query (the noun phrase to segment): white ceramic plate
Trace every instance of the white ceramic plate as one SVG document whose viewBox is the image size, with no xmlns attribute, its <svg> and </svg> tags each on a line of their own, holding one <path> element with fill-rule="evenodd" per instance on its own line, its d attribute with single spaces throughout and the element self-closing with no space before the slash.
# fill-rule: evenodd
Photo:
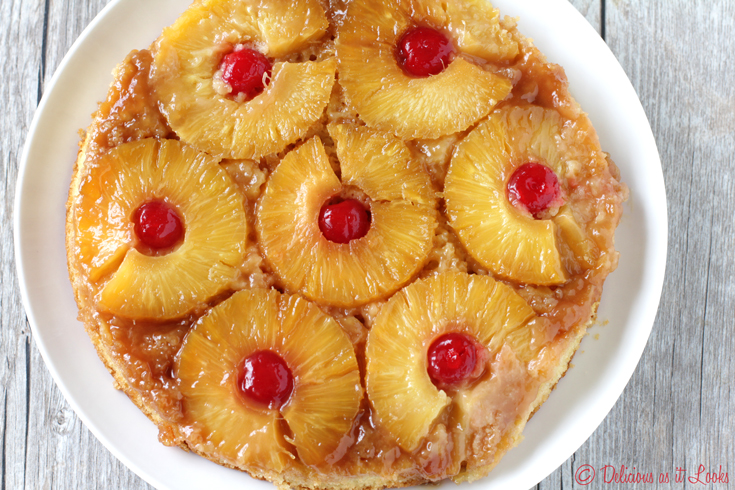
<svg viewBox="0 0 735 490">
<path fill-rule="evenodd" d="M 106 7 L 71 48 L 45 92 L 30 129 L 20 167 L 15 208 L 15 247 L 21 291 L 35 340 L 50 371 L 70 405 L 99 440 L 126 465 L 158 489 L 182 490 L 208 488 L 224 490 L 248 488 L 268 489 L 272 486 L 175 448 L 165 447 L 158 442 L 156 428 L 123 394 L 113 389 L 112 381 L 78 320 L 66 266 L 64 242 L 65 203 L 78 141 L 77 129 L 87 127 L 97 102 L 105 97 L 113 69 L 132 48 L 145 48 L 188 6 L 189 0 L 116 0 Z M 662 288 L 667 247 L 667 218 L 663 176 L 654 139 L 640 102 L 620 65 L 594 30 L 566 0 L 494 0 L 502 14 L 521 17 L 519 27 L 551 60 L 565 67 L 573 93 L 597 128 L 603 148 L 611 153 L 632 193 L 616 237 L 621 256 L 619 269 L 606 282 L 598 318 L 610 321 L 606 327 L 594 330 L 600 338 L 586 337 L 574 360 L 574 366 L 525 429 L 525 440 L 507 455 L 489 477 L 471 485 L 485 490 L 531 488 L 566 460 L 590 436 L 615 403 L 635 369 L 652 328 Z"/>
</svg>

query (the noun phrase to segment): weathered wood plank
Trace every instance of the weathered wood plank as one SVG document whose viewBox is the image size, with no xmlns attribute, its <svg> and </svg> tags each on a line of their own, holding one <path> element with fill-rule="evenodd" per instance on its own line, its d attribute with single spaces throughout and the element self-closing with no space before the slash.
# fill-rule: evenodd
<svg viewBox="0 0 735 490">
<path fill-rule="evenodd" d="M 32 364 L 38 368 L 31 372 L 32 385 L 31 390 L 32 409 L 29 424 L 29 439 L 27 451 L 28 468 L 34 470 L 27 473 L 25 490 L 44 489 L 103 489 L 148 490 L 152 488 L 115 458 L 89 431 L 74 414 L 48 374 L 38 351 L 34 349 L 32 356 Z"/>
<path fill-rule="evenodd" d="M 8 0 L 0 3 L 0 71 L 2 78 L 0 85 L 0 102 L 4 113 L 0 120 L 0 155 L 2 178 L 0 189 L 0 313 L 0 397 L 3 409 L 0 416 L 2 424 L 2 472 L 0 484 L 4 488 L 23 488 L 28 471 L 37 471 L 28 467 L 25 450 L 28 439 L 29 396 L 31 339 L 19 297 L 13 256 L 12 213 L 18 159 L 22 150 L 22 144 L 38 100 L 40 89 L 44 24 L 44 0 Z"/>
<path fill-rule="evenodd" d="M 536 490 L 563 490 L 572 488 L 572 467 L 576 458 L 573 456 L 564 463 L 547 477 L 536 486 Z"/>
<path fill-rule="evenodd" d="M 569 0 L 570 2 L 587 20 L 597 31 L 601 33 L 602 25 L 602 16 L 603 0 Z"/>
<path fill-rule="evenodd" d="M 2 137 L 4 181 L 2 236 L 2 339 L 4 361 L 0 374 L 5 390 L 3 397 L 6 408 L 3 412 L 3 488 L 34 489 L 104 488 L 147 489 L 151 488 L 112 456 L 81 423 L 61 395 L 30 338 L 19 298 L 13 260 L 11 215 L 18 160 L 31 118 L 45 86 L 73 42 L 108 0 L 77 2 L 53 0 L 38 0 L 34 2 L 2 3 L 2 47 L 0 51 L 11 55 L 0 60 L 7 83 L 2 83 L 3 107 L 10 107 L 10 117 L 1 119 L 8 127 L 0 127 Z"/>
<path fill-rule="evenodd" d="M 735 309 L 733 231 L 735 165 L 732 156 L 735 145 L 735 89 L 729 72 L 718 53 L 729 53 L 735 46 L 732 34 L 735 21 L 735 4 L 726 0 L 702 2 L 681 1 L 663 2 L 607 1 L 605 38 L 628 74 L 641 99 L 652 126 L 661 153 L 668 196 L 670 233 L 667 273 L 659 315 L 642 361 L 620 400 L 598 430 L 575 455 L 579 464 L 626 466 L 642 472 L 670 472 L 671 483 L 635 488 L 684 488 L 672 480 L 676 467 L 684 468 L 691 477 L 702 464 L 710 471 L 729 468 L 732 475 L 735 398 L 730 387 L 735 371 L 732 355 L 735 329 L 731 316 Z M 604 488 L 632 488 L 624 484 L 610 484 Z M 730 488 L 727 484 L 707 488 Z"/>
</svg>

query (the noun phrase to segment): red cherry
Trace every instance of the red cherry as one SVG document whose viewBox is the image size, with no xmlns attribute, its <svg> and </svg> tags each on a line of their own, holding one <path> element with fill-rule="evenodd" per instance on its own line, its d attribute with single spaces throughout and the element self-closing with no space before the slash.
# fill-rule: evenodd
<svg viewBox="0 0 735 490">
<path fill-rule="evenodd" d="M 238 385 L 240 389 L 247 397 L 256 402 L 265 405 L 271 409 L 279 409 L 290 399 L 294 386 L 293 374 L 281 356 L 267 350 L 255 352 L 243 360 L 238 380 Z"/>
<path fill-rule="evenodd" d="M 154 249 L 162 249 L 171 247 L 177 243 L 183 235 L 184 231 L 181 219 L 176 211 L 166 203 L 161 201 L 151 201 L 140 206 L 134 213 L 134 229 L 137 236 L 144 245 Z"/>
<path fill-rule="evenodd" d="M 397 45 L 397 56 L 399 63 L 408 74 L 419 77 L 426 77 L 441 73 L 451 62 L 450 58 L 454 52 L 454 47 L 447 37 L 436 30 L 425 27 L 418 27 L 409 31 L 402 36 Z"/>
<path fill-rule="evenodd" d="M 475 370 L 478 356 L 476 342 L 466 335 L 458 333 L 449 333 L 441 336 L 432 343 L 427 353 L 428 361 L 428 373 L 434 383 L 438 385 L 454 385 L 469 378 Z"/>
<path fill-rule="evenodd" d="M 272 66 L 268 59 L 260 52 L 249 49 L 243 49 L 229 53 L 224 56 L 221 64 L 222 74 L 222 78 L 232 89 L 231 95 L 236 96 L 243 93 L 248 100 L 256 96 L 262 92 L 267 84 L 271 74 Z M 267 73 L 267 78 L 263 79 Z"/>
<path fill-rule="evenodd" d="M 525 163 L 514 172 L 507 185 L 508 197 L 512 204 L 522 206 L 535 217 L 541 212 L 549 208 L 554 202 L 559 200 L 561 194 L 559 181 L 555 173 L 547 166 L 536 163 Z"/>
<path fill-rule="evenodd" d="M 369 211 L 365 208 L 361 202 L 355 199 L 349 199 L 333 204 L 325 204 L 320 211 L 319 222 L 320 229 L 325 237 L 329 240 L 336 243 L 347 243 L 352 240 L 361 238 L 366 235 L 370 227 L 370 218 Z"/>
</svg>

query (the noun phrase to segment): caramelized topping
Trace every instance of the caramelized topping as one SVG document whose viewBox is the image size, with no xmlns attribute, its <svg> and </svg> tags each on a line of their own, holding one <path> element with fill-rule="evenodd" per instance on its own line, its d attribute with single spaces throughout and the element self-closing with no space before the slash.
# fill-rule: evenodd
<svg viewBox="0 0 735 490">
<path fill-rule="evenodd" d="M 454 53 L 454 47 L 447 37 L 436 30 L 425 27 L 419 27 L 411 30 L 402 36 L 397 45 L 397 56 L 399 63 L 408 74 L 418 77 L 426 77 L 439 74 L 448 66 Z"/>
<path fill-rule="evenodd" d="M 426 372 L 422 364 L 418 369 L 422 379 L 433 390 L 424 373 L 429 374 L 433 386 L 448 390 L 463 388 L 475 380 L 461 408 L 471 415 L 474 426 L 457 426 L 458 411 L 440 409 L 440 415 L 428 417 L 431 429 L 422 433 L 411 451 L 405 450 L 377 419 L 373 404 L 375 398 L 363 397 L 357 367 L 352 370 L 357 380 L 350 393 L 363 402 L 356 416 L 351 412 L 340 420 L 350 427 L 346 435 L 343 426 L 331 421 L 327 424 L 335 434 L 345 434 L 336 450 L 323 450 L 327 437 L 294 437 L 303 445 L 289 448 L 293 457 L 309 466 L 315 461 L 320 471 L 351 475 L 366 472 L 398 474 L 433 480 L 455 474 L 460 467 L 472 470 L 486 464 L 513 444 L 507 437 L 515 422 L 514 417 L 492 426 L 476 415 L 513 414 L 531 394 L 527 387 L 528 373 L 526 368 L 506 346 L 490 364 L 490 350 L 478 342 L 476 334 L 448 333 L 433 339 L 427 351 L 422 343 L 417 348 L 419 358 L 426 354 Z M 438 82 L 463 67 L 456 79 L 472 88 L 454 99 L 454 104 L 464 101 L 466 107 L 489 107 L 501 100 L 499 107 L 529 107 L 553 109 L 576 124 L 580 133 L 594 135 L 594 131 L 568 94 L 566 78 L 561 67 L 548 63 L 535 48 L 521 43 L 521 55 L 490 70 L 464 60 L 456 60 L 455 39 L 465 53 L 475 57 L 458 36 L 450 39 L 441 31 L 426 27 L 415 27 L 404 33 L 388 54 L 386 63 L 394 70 L 413 78 L 399 77 L 408 84 Z M 507 182 L 499 180 L 496 191 L 500 199 L 505 195 L 512 204 L 539 219 L 549 217 L 547 211 L 567 198 L 583 215 L 605 219 L 577 224 L 578 234 L 595 233 L 593 246 L 600 249 L 600 266 L 583 275 L 574 272 L 570 281 L 553 288 L 521 284 L 516 281 L 509 283 L 536 311 L 546 317 L 539 338 L 556 337 L 554 345 L 562 345 L 571 335 L 564 333 L 590 318 L 604 278 L 616 261 L 612 241 L 624 189 L 606 173 L 577 176 L 581 185 L 603 187 L 600 195 L 568 196 L 562 194 L 557 177 L 548 167 L 535 163 L 524 163 Z M 110 335 L 102 341 L 112 343 L 112 357 L 127 368 L 122 374 L 133 388 L 141 391 L 145 405 L 162 414 L 164 421 L 160 437 L 172 445 L 185 441 L 192 448 L 201 442 L 199 433 L 190 438 L 182 433 L 201 419 L 182 400 L 180 389 L 181 372 L 173 369 L 184 338 L 200 316 L 229 295 L 230 291 L 220 294 L 176 324 L 132 320 L 110 314 Z M 91 161 L 125 142 L 151 137 L 188 140 L 180 129 L 174 134 L 159 108 L 160 90 L 148 82 L 152 54 L 146 50 L 130 55 L 120 67 L 107 101 L 100 105 L 88 139 L 87 158 Z M 294 376 L 289 366 L 299 367 L 285 351 L 260 350 L 246 357 L 235 355 L 240 362 L 230 380 L 236 383 L 237 402 L 247 401 L 272 410 L 283 410 L 283 415 L 272 413 L 278 419 L 278 431 L 287 425 L 292 436 L 301 426 L 304 435 L 313 430 L 314 413 L 336 413 L 334 404 L 321 405 L 300 418 L 298 403 L 312 402 L 328 392 L 330 397 L 339 390 L 323 389 L 316 383 L 308 397 L 302 396 L 304 387 L 310 386 L 298 369 L 299 391 L 294 394 Z M 345 243 L 364 237 L 374 224 L 376 236 L 380 239 L 382 216 L 404 217 L 417 207 L 394 208 L 382 207 L 384 199 L 371 196 L 375 200 L 370 208 L 357 199 L 331 199 L 323 203 L 318 220 L 320 231 L 330 242 Z M 222 58 L 217 77 L 231 89 L 230 96 L 244 102 L 261 94 L 271 82 L 272 63 L 260 52 L 239 47 Z M 188 240 L 193 238 L 192 222 L 184 231 L 183 216 L 165 202 L 147 202 L 133 213 L 132 220 L 140 243 L 164 253 L 182 239 L 186 230 Z M 475 276 L 476 269 L 443 219 L 439 225 L 431 254 L 425 266 L 407 275 L 407 285 L 438 270 L 468 269 Z M 441 127 L 433 133 L 418 133 L 431 122 L 419 121 L 418 128 L 393 130 L 403 139 L 426 138 L 425 144 L 446 144 L 446 155 L 428 162 L 436 167 L 436 186 L 441 188 L 452 151 L 458 142 L 453 135 L 487 116 L 487 112 L 467 118 L 467 122 L 449 127 L 444 123 L 458 118 L 436 110 Z M 372 329 L 383 300 L 393 295 L 392 290 L 372 299 L 358 309 L 326 306 L 326 301 L 318 298 L 319 306 L 337 319 L 343 328 Z M 269 290 L 272 284 L 283 286 L 276 273 L 264 266 L 265 258 L 255 242 L 246 257 L 236 260 L 254 291 Z M 326 102 L 334 82 L 334 60 L 328 59 L 333 64 L 317 70 L 324 80 L 317 83 Z M 368 110 L 353 110 L 345 103 L 341 85 L 347 78 L 343 70 L 332 100 L 346 111 L 351 110 L 358 122 L 368 114 Z M 328 359 L 330 365 L 315 371 L 318 376 L 331 369 L 336 372 L 340 366 L 330 355 L 298 342 L 301 352 L 314 353 L 313 359 Z M 352 338 L 361 373 L 367 369 L 363 334 Z M 416 419 L 416 409 L 426 406 L 425 398 L 413 397 L 399 409 Z M 281 151 L 284 144 L 242 154 L 257 166 L 261 154 Z M 487 103 L 479 104 L 471 98 L 472 93 L 494 85 L 501 87 L 484 95 Z M 328 122 L 345 121 L 331 104 L 326 116 Z M 298 55 L 306 59 L 309 53 L 323 53 L 324 49 L 308 41 L 311 45 Z M 264 443 L 264 454 L 276 454 L 286 442 L 280 440 L 270 448 Z M 575 261 L 568 247 L 564 244 L 560 250 L 564 264 Z M 265 113 L 278 122 L 292 115 L 274 111 Z M 383 112 L 396 113 L 399 120 L 414 112 L 389 108 Z M 179 115 L 182 120 L 192 120 L 188 105 L 184 103 Z M 285 64 L 295 67 L 328 65 L 322 62 Z M 442 73 L 455 60 L 454 66 L 443 76 L 428 80 L 417 80 Z M 492 370 L 492 378 L 477 380 L 485 369 Z M 314 117 L 322 117 L 323 105 L 315 104 Z M 252 208 L 259 196 L 259 189 L 254 196 L 247 196 Z M 343 46 L 340 56 L 346 59 L 352 52 Z M 412 230 L 419 226 L 406 226 L 405 218 L 399 230 Z M 304 464 L 286 466 L 296 474 Z M 351 275 L 341 273 L 339 282 L 347 283 Z M 200 350 L 192 349 L 191 358 L 203 357 Z M 380 267 L 364 265 L 367 272 L 378 271 Z M 227 373 L 231 373 L 236 361 L 226 364 Z M 365 73 L 358 72 L 353 77 L 359 83 Z M 409 145 L 422 146 L 422 141 L 405 141 Z M 432 220 L 427 233 L 432 236 L 435 224 Z M 448 142 L 432 139 L 447 134 Z M 386 392 L 385 385 L 376 385 L 376 390 Z M 287 79 L 295 85 L 298 78 L 293 75 Z M 253 287 L 253 277 L 264 278 Z M 403 384 L 390 394 L 406 390 Z M 433 95 L 446 93 L 445 85 Z M 539 359 L 550 366 L 553 359 Z M 301 93 L 317 90 L 307 86 Z M 225 432 L 236 433 L 231 424 Z M 397 98 L 408 98 L 396 90 Z M 283 32 L 277 23 L 273 31 Z M 396 407 L 396 402 L 390 400 L 385 403 Z M 523 219 L 540 226 L 542 222 Z M 353 50 L 361 54 L 363 45 Z M 317 79 L 311 73 L 303 78 Z M 228 148 L 215 153 L 235 151 Z M 312 333 L 304 336 L 320 339 Z M 497 68 L 503 76 L 493 74 Z M 305 441 L 318 449 L 308 448 Z M 314 123 L 310 118 L 304 127 Z M 277 56 L 269 47 L 270 56 Z M 232 388 L 225 386 L 230 396 Z"/>
</svg>

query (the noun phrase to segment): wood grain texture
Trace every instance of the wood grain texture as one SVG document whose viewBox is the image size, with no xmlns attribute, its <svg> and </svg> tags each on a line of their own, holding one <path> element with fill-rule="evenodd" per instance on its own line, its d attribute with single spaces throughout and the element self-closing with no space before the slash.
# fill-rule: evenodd
<svg viewBox="0 0 735 490">
<path fill-rule="evenodd" d="M 12 212 L 18 163 L 28 128 L 44 87 L 75 39 L 105 4 L 107 0 L 70 2 L 55 0 L 3 0 L 0 4 L 0 102 L 4 111 L 0 119 L 0 157 L 2 161 L 2 184 L 0 188 L 0 278 L 0 401 L 3 407 L 0 417 L 2 433 L 0 476 L 0 487 L 4 489 L 148 489 L 152 488 L 117 461 L 81 423 L 59 392 L 30 337 L 30 332 L 20 300 L 13 253 Z"/>
<path fill-rule="evenodd" d="M 3 180 L 0 186 L 0 267 L 2 278 L 0 297 L 0 341 L 2 361 L 0 365 L 0 397 L 2 404 L 2 488 L 24 488 L 27 468 L 26 449 L 29 439 L 31 355 L 34 348 L 19 297 L 13 257 L 12 210 L 18 160 L 24 139 L 41 91 L 42 37 L 45 7 L 42 0 L 12 0 L 0 2 L 0 72 L 3 76 L 0 86 L 0 101 L 4 113 L 0 120 L 0 148 Z"/>
<path fill-rule="evenodd" d="M 629 385 L 605 421 L 577 453 L 535 488 L 542 490 L 583 488 L 573 480 L 576 471 L 583 466 L 624 465 L 645 472 L 671 472 L 670 484 L 636 485 L 595 482 L 586 488 L 636 489 L 735 488 L 735 484 L 699 485 L 672 482 L 676 467 L 686 468 L 689 477 L 701 463 L 711 470 L 721 468 L 735 478 L 735 391 L 732 387 L 735 376 L 735 251 L 735 86 L 731 55 L 735 50 L 735 3 L 731 0 L 570 0 L 604 38 L 625 69 L 641 99 L 658 144 L 663 163 L 669 203 L 670 238 L 666 280 L 659 314 L 645 353 Z M 12 210 L 18 161 L 32 116 L 45 85 L 72 43 L 108 0 L 1 0 L 0 5 L 0 99 L 0 158 L 3 181 L 0 190 L 0 369 L 1 489 L 152 489 L 116 460 L 84 427 L 58 391 L 30 337 L 30 333 L 20 301 L 13 254 Z"/>
<path fill-rule="evenodd" d="M 615 458 L 610 463 L 636 462 L 655 471 L 673 471 L 677 466 L 695 473 L 700 464 L 715 470 L 721 465 L 735 473 L 734 411 L 735 395 L 731 388 L 735 367 L 731 353 L 735 345 L 735 324 L 732 318 L 735 307 L 733 235 L 735 160 L 735 87 L 732 70 L 718 53 L 728 52 L 734 47 L 735 5 L 729 0 L 700 2 L 678 1 L 665 2 L 612 1 L 607 10 L 607 40 L 636 88 L 650 121 L 660 151 L 667 191 L 670 228 L 667 273 L 659 315 L 645 354 L 629 386 L 611 414 L 577 457 L 599 459 L 606 452 Z M 626 427 L 613 445 L 605 438 L 615 427 Z M 732 484 L 707 486 L 728 489 Z M 671 484 L 655 488 L 682 488 Z"/>
<path fill-rule="evenodd" d="M 570 467 L 556 471 L 569 480 L 582 465 L 589 464 L 598 469 L 605 465 L 635 467 L 642 472 L 670 472 L 670 484 L 593 484 L 592 488 L 732 488 L 734 483 L 705 485 L 672 481 L 677 467 L 687 470 L 686 477 L 695 477 L 701 464 L 709 471 L 729 470 L 730 480 L 735 476 L 734 426 L 735 391 L 731 389 L 735 371 L 732 353 L 735 346 L 735 305 L 733 237 L 735 158 L 735 87 L 732 68 L 717 54 L 729 52 L 735 44 L 735 4 L 730 1 L 684 1 L 646 2 L 616 0 L 606 2 L 604 38 L 623 66 L 639 96 L 651 124 L 660 151 L 667 191 L 670 233 L 667 272 L 660 309 L 651 338 L 633 378 L 607 418 L 589 440 L 575 453 Z M 553 475 L 538 488 L 559 488 L 546 483 Z"/>
<path fill-rule="evenodd" d="M 570 0 L 570 2 L 586 19 L 599 33 L 601 33 L 602 25 L 602 18 L 603 0 Z"/>
</svg>

